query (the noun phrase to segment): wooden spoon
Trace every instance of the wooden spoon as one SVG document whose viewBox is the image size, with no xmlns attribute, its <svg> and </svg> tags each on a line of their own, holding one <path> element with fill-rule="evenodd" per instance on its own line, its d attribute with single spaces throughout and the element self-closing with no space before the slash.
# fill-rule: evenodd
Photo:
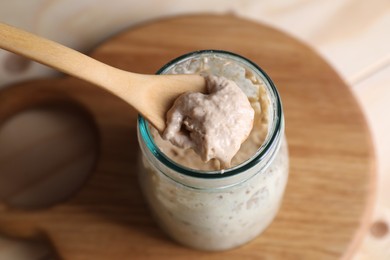
<svg viewBox="0 0 390 260">
<path fill-rule="evenodd" d="M 164 131 L 165 127 L 165 117 L 167 112 L 172 105 L 174 100 L 181 94 L 188 91 L 199 92 L 204 92 L 206 88 L 205 80 L 202 76 L 196 75 L 146 75 L 129 72 L 118 69 L 103 63 L 81 53 L 57 43 L 40 37 L 8 25 L 0 23 L 0 48 L 19 54 L 68 74 L 92 83 L 105 89 L 122 99 L 132 106 L 139 112 L 160 132 Z"/>
</svg>

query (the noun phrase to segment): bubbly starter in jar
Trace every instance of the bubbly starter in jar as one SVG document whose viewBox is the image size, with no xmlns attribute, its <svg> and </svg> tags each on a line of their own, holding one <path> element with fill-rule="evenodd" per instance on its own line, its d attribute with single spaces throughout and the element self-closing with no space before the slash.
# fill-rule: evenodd
<svg viewBox="0 0 390 260">
<path fill-rule="evenodd" d="M 248 137 L 232 160 L 231 167 L 236 171 L 247 164 L 252 163 L 238 174 L 224 177 L 224 170 L 219 173 L 220 177 L 211 179 L 207 178 L 208 174 L 214 173 L 221 168 L 220 161 L 215 159 L 211 160 L 206 163 L 191 149 L 182 149 L 161 138 L 157 131 L 151 128 L 150 132 L 155 144 L 162 153 L 180 167 L 196 170 L 198 174 L 203 174 L 205 178 L 182 176 L 168 167 L 161 167 L 161 162 L 145 154 L 146 146 L 140 145 L 144 153 L 141 164 L 139 176 L 144 194 L 159 224 L 172 238 L 181 243 L 194 248 L 213 251 L 229 249 L 243 244 L 254 238 L 268 226 L 275 216 L 278 210 L 288 177 L 288 158 L 286 142 L 282 132 L 278 139 L 270 146 L 272 150 L 258 162 L 250 162 L 260 153 L 263 146 L 269 139 L 275 119 L 270 92 L 263 80 L 252 68 L 225 54 L 215 53 L 202 53 L 178 62 L 167 69 L 163 74 L 191 74 L 212 75 L 225 78 L 235 82 L 246 95 L 254 112 L 253 127 Z M 233 181 L 226 182 L 230 177 Z M 198 186 L 203 181 L 205 185 Z M 179 183 L 182 178 L 184 183 Z"/>
</svg>

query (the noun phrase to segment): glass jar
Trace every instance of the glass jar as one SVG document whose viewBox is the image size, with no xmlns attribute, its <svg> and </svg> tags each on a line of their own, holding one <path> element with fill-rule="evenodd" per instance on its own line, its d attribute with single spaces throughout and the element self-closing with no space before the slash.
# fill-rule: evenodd
<svg viewBox="0 0 390 260">
<path fill-rule="evenodd" d="M 288 155 L 286 141 L 284 135 L 284 120 L 280 97 L 277 90 L 271 80 L 262 69 L 247 59 L 236 54 L 223 51 L 207 50 L 186 54 L 172 61 L 159 70 L 158 74 L 169 74 L 174 67 L 183 62 L 195 60 L 200 57 L 217 56 L 244 67 L 246 72 L 256 77 L 264 83 L 264 88 L 269 100 L 269 112 L 268 129 L 265 139 L 257 150 L 250 158 L 231 168 L 221 171 L 206 171 L 191 169 L 176 162 L 163 153 L 156 144 L 148 124 L 141 115 L 138 119 L 138 138 L 141 151 L 139 170 L 139 178 L 142 190 L 154 216 L 162 229 L 176 241 L 187 246 L 201 250 L 214 251 L 230 249 L 241 245 L 253 239 L 263 231 L 269 225 L 276 215 L 280 205 L 288 177 Z"/>
</svg>

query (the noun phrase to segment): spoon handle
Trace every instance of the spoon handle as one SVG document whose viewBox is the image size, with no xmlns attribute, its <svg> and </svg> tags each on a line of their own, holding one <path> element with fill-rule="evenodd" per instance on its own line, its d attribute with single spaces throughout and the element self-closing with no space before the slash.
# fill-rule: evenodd
<svg viewBox="0 0 390 260">
<path fill-rule="evenodd" d="M 121 79 L 123 76 L 123 71 L 110 66 L 98 61 L 83 54 L 60 44 L 8 25 L 0 22 L 0 48 L 4 49 L 9 51 L 26 57 L 68 74 L 84 80 L 102 87 L 115 94 L 122 91 L 116 89 L 118 86 L 115 79 L 117 74 Z"/>
</svg>

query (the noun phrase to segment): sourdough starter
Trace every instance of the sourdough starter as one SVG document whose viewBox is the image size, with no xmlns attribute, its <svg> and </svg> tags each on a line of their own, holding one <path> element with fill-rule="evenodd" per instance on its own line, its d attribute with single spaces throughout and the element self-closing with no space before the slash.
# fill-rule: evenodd
<svg viewBox="0 0 390 260">
<path fill-rule="evenodd" d="M 229 168 L 232 159 L 239 149 L 242 143 L 248 136 L 252 129 L 253 123 L 254 112 L 246 95 L 237 85 L 234 81 L 212 75 L 208 75 L 205 79 L 207 84 L 207 93 L 185 93 L 176 99 L 172 107 L 167 114 L 167 126 L 163 135 L 164 139 L 169 141 L 176 146 L 183 149 L 191 149 L 197 153 L 204 162 L 208 162 L 211 158 L 219 161 L 222 169 Z"/>
<path fill-rule="evenodd" d="M 180 243 L 197 249 L 214 251 L 229 249 L 243 244 L 254 238 L 268 226 L 275 216 L 278 210 L 288 177 L 288 156 L 286 142 L 283 136 L 284 126 L 284 119 L 280 119 L 280 134 L 272 143 L 261 160 L 256 161 L 273 132 L 276 118 L 273 112 L 274 108 L 275 97 L 271 97 L 269 87 L 256 69 L 228 54 L 222 53 L 200 53 L 178 62 L 165 70 L 163 74 L 200 74 L 204 76 L 213 75 L 226 78 L 235 82 L 246 95 L 255 113 L 252 130 L 249 136 L 232 160 L 233 171 L 240 173 L 228 175 L 229 170 L 217 172 L 221 167 L 219 160 L 211 160 L 206 163 L 191 149 L 181 149 L 162 139 L 155 129 L 150 129 L 150 135 L 159 151 L 183 171 L 196 172 L 196 176 L 180 173 L 155 156 L 156 151 L 149 149 L 139 133 L 140 145 L 143 153 L 139 175 L 141 186 L 152 211 L 161 227 L 174 239 Z M 247 163 L 252 166 L 246 168 Z M 213 178 L 206 178 L 211 174 Z"/>
</svg>

